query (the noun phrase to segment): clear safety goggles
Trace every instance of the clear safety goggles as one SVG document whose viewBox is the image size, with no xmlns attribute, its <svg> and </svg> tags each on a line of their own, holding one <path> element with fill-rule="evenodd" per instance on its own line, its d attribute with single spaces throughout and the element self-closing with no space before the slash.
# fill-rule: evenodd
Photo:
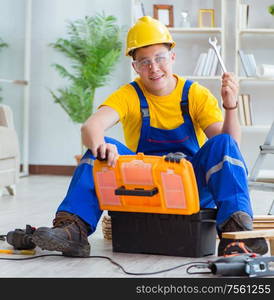
<svg viewBox="0 0 274 300">
<path fill-rule="evenodd" d="M 155 64 L 159 67 L 163 67 L 167 65 L 170 59 L 170 52 L 168 51 L 169 52 L 162 53 L 158 55 L 151 59 L 147 59 L 147 58 L 139 60 L 134 60 L 133 63 L 136 69 L 140 71 L 146 70 L 152 67 L 153 64 Z"/>
</svg>

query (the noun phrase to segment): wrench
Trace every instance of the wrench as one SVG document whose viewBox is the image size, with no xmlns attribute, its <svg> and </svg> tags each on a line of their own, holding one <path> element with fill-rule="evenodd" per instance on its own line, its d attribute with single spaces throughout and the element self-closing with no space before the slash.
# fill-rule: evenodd
<svg viewBox="0 0 274 300">
<path fill-rule="evenodd" d="M 215 36 L 213 40 L 210 36 L 209 38 L 209 43 L 212 47 L 215 52 L 216 55 L 218 59 L 220 64 L 223 71 L 223 72 L 227 72 L 227 70 L 225 66 L 224 62 L 216 46 L 217 46 L 217 39 Z"/>
</svg>

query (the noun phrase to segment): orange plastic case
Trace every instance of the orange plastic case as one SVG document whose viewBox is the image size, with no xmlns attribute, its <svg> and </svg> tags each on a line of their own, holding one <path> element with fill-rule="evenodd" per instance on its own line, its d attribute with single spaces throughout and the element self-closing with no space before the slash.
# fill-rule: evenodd
<svg viewBox="0 0 274 300">
<path fill-rule="evenodd" d="M 106 161 L 95 160 L 94 165 L 93 172 L 96 192 L 99 200 L 100 209 L 114 211 L 141 212 L 188 215 L 199 212 L 200 208 L 199 203 L 199 198 L 195 175 L 191 163 L 185 159 L 182 159 L 177 162 L 165 161 L 165 156 L 150 156 L 139 153 L 135 155 L 121 155 L 118 160 L 114 168 L 107 165 Z"/>
</svg>

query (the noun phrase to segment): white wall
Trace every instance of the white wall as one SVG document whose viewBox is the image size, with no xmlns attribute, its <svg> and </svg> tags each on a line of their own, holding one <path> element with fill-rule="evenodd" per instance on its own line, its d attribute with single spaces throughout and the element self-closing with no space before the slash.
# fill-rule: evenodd
<svg viewBox="0 0 274 300">
<path fill-rule="evenodd" d="M 54 61 L 63 64 L 67 63 L 66 59 L 47 45 L 60 37 L 66 36 L 66 21 L 71 21 L 82 18 L 86 15 L 93 15 L 97 12 L 105 11 L 106 14 L 112 14 L 117 16 L 119 26 L 130 23 L 130 16 L 121 12 L 129 9 L 129 2 L 120 0 L 115 1 L 105 0 L 96 1 L 92 0 L 34 0 L 33 5 L 32 59 L 31 86 L 30 124 L 32 124 L 30 132 L 30 163 L 36 164 L 71 165 L 75 163 L 73 156 L 81 151 L 80 146 L 80 133 L 78 124 L 73 124 L 60 106 L 54 103 L 47 89 L 55 90 L 65 85 L 65 83 L 51 66 Z M 124 68 L 124 59 L 121 59 L 109 83 L 106 87 L 97 89 L 95 99 L 95 105 L 101 103 L 107 95 L 113 91 L 123 83 L 127 81 L 129 76 L 129 70 Z M 116 130 L 112 130 L 111 135 L 122 135 Z"/>
<path fill-rule="evenodd" d="M 108 14 L 116 15 L 119 24 L 128 28 L 131 22 L 130 0 L 33 0 L 32 13 L 32 56 L 30 90 L 30 136 L 29 145 L 30 149 L 29 158 L 30 164 L 69 165 L 75 164 L 73 156 L 81 151 L 79 126 L 73 124 L 61 107 L 53 102 L 48 89 L 56 90 L 66 84 L 51 65 L 56 62 L 66 65 L 70 64 L 63 56 L 48 46 L 49 42 L 54 42 L 57 38 L 66 36 L 66 22 L 104 11 Z M 24 49 L 25 19 L 24 12 L 26 0 L 0 0 L 0 36 L 11 46 L 0 53 L 0 78 L 22 79 L 24 72 L 23 60 L 24 56 Z M 129 59 L 123 56 L 120 61 L 107 86 L 96 90 L 95 107 L 99 104 L 113 91 L 130 80 L 130 72 Z M 15 114 L 16 128 L 22 141 L 22 134 L 23 88 L 8 84 L 1 84 L 5 101 L 11 105 Z M 234 71 L 234 56 L 235 38 L 234 34 L 235 18 L 235 0 L 226 0 L 226 7 L 227 16 L 226 21 L 227 50 L 226 54 L 228 70 Z M 257 147 L 249 148 L 250 141 L 254 143 L 254 139 L 249 136 L 243 140 L 249 142 L 243 144 L 242 148 L 249 167 L 251 166 L 257 154 Z M 220 0 L 198 0 L 192 10 L 197 11 L 199 7 L 207 8 L 216 4 Z M 212 90 L 215 95 L 220 99 L 219 86 L 208 81 L 200 81 Z M 123 141 L 121 129 L 118 125 L 109 131 L 108 135 L 115 137 Z M 174 5 L 175 22 L 179 23 L 178 18 L 182 4 L 182 0 L 174 0 Z M 152 1 L 144 0 L 146 7 L 150 7 L 148 13 L 152 13 L 152 6 L 154 2 L 167 4 L 172 1 Z M 271 89 L 260 87 L 260 95 L 265 98 L 270 98 Z M 265 59 L 274 62 L 270 52 L 264 54 Z M 256 137 L 257 144 L 264 139 L 263 133 L 259 133 L 260 137 Z M 271 3 L 271 0 L 262 0 L 262 4 Z M 194 27 L 197 16 L 193 16 L 192 24 Z M 195 43 L 199 44 L 204 42 L 195 39 Z M 192 2 L 184 0 L 187 6 Z M 265 20 L 270 27 L 270 19 Z M 252 4 L 256 0 L 248 1 Z"/>
</svg>

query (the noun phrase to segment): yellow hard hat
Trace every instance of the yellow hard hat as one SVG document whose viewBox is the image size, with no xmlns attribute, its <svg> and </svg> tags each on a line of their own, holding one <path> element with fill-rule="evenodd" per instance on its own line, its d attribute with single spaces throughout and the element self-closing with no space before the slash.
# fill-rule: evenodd
<svg viewBox="0 0 274 300">
<path fill-rule="evenodd" d="M 134 26 L 130 28 L 127 35 L 127 39 L 126 56 L 130 56 L 132 51 L 138 48 L 150 45 L 162 43 L 166 43 L 170 44 L 172 49 L 175 45 L 175 42 L 174 42 L 170 33 L 166 26 L 157 20 L 149 16 L 145 16 L 138 19 Z"/>
</svg>

